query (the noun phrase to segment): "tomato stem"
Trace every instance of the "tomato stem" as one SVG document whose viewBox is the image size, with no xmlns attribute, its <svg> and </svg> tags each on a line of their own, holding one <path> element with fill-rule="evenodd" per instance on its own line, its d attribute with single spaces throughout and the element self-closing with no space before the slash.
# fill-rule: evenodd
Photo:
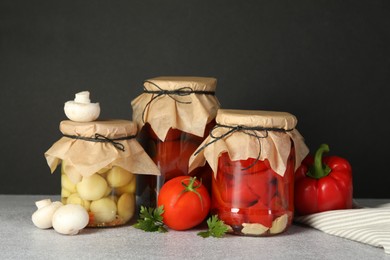
<svg viewBox="0 0 390 260">
<path fill-rule="evenodd" d="M 200 194 L 197 190 L 202 184 L 202 180 L 200 180 L 195 186 L 196 181 L 196 177 L 189 177 L 189 179 L 185 179 L 181 182 L 184 187 L 185 187 L 180 193 L 177 197 L 175 201 L 174 202 L 174 206 L 176 203 L 184 193 L 188 192 L 192 192 L 196 194 L 199 198 L 201 203 L 202 211 L 203 209 L 203 202 L 202 198 Z M 189 183 L 187 184 L 183 181 L 186 181 L 189 180 Z"/>
</svg>

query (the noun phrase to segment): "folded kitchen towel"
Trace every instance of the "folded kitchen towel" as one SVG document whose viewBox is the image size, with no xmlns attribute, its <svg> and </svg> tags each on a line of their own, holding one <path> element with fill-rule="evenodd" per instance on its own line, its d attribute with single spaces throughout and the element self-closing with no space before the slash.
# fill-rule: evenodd
<svg viewBox="0 0 390 260">
<path fill-rule="evenodd" d="M 295 222 L 307 225 L 329 234 L 345 238 L 378 247 L 384 247 L 385 253 L 390 254 L 390 202 L 376 207 L 364 208 L 359 208 L 344 210 L 337 210 L 329 211 L 296 217 L 294 219 Z"/>
</svg>

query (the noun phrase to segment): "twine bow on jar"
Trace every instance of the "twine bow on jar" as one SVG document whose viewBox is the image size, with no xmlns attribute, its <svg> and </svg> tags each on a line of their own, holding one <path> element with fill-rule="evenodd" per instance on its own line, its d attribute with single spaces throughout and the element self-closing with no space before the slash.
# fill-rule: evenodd
<svg viewBox="0 0 390 260">
<path fill-rule="evenodd" d="M 96 133 L 94 137 L 87 137 L 72 135 L 63 134 L 64 137 L 81 140 L 87 141 L 94 142 L 111 143 L 116 149 L 123 151 L 125 151 L 125 148 L 123 144 L 117 141 L 127 140 L 132 139 L 136 137 L 136 135 L 132 135 L 118 138 L 109 138 L 97 133 Z"/>
<path fill-rule="evenodd" d="M 144 118 L 146 110 L 151 104 L 153 101 L 159 97 L 163 96 L 167 96 L 174 100 L 176 102 L 183 104 L 191 104 L 191 101 L 183 101 L 179 100 L 173 96 L 187 96 L 191 94 L 200 94 L 211 95 L 215 95 L 215 91 L 194 90 L 190 87 L 183 87 L 173 90 L 167 90 L 163 89 L 153 82 L 151 81 L 145 81 L 145 83 L 147 83 L 151 84 L 157 88 L 159 89 L 157 90 L 149 90 L 144 87 L 143 93 L 151 94 L 153 95 L 149 102 L 146 104 L 143 110 L 142 115 L 142 119 L 145 124 L 145 120 Z"/>
<path fill-rule="evenodd" d="M 252 167 L 259 161 L 261 154 L 261 145 L 260 138 L 268 138 L 268 131 L 279 132 L 283 133 L 292 131 L 293 129 L 273 128 L 257 126 L 254 127 L 242 125 L 238 125 L 232 126 L 228 125 L 216 124 L 211 130 L 209 134 L 213 140 L 207 143 L 202 146 L 196 151 L 195 151 L 194 155 L 196 155 L 204 149 L 210 145 L 224 138 L 229 135 L 233 134 L 235 132 L 242 132 L 245 134 L 255 137 L 257 140 L 260 148 L 256 160 L 252 164 L 246 167 L 241 170 L 246 170 Z M 217 128 L 227 128 L 228 131 L 218 136 L 213 133 Z M 264 135 L 258 135 L 257 132 L 264 132 Z"/>
</svg>

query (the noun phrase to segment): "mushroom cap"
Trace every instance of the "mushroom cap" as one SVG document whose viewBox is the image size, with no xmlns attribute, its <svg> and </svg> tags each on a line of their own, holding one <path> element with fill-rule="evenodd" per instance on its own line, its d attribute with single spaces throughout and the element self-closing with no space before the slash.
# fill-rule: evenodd
<svg viewBox="0 0 390 260">
<path fill-rule="evenodd" d="M 62 202 L 56 201 L 55 202 L 48 204 L 49 205 L 39 207 L 38 210 L 35 211 L 32 216 L 32 221 L 36 227 L 43 229 L 47 229 L 52 227 L 52 218 L 54 214 L 59 208 L 63 206 Z M 40 204 L 39 202 L 38 205 Z"/>
<path fill-rule="evenodd" d="M 78 122 L 90 122 L 95 120 L 99 117 L 100 113 L 100 107 L 99 103 L 81 103 L 73 101 L 67 101 L 64 106 L 64 111 L 66 115 L 70 120 Z"/>
<path fill-rule="evenodd" d="M 86 227 L 89 221 L 89 217 L 88 213 L 85 208 L 79 205 L 75 204 L 68 204 L 63 206 L 57 210 L 53 216 L 52 221 L 53 228 L 60 234 L 70 235 L 74 235 L 78 233 L 82 229 Z"/>
</svg>

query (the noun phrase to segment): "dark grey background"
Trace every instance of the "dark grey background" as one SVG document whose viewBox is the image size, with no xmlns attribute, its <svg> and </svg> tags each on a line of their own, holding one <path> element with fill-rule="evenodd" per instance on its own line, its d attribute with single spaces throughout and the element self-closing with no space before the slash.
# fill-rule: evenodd
<svg viewBox="0 0 390 260">
<path fill-rule="evenodd" d="M 390 12 L 389 1 L 368 0 L 364 1 L 229 1 L 225 0 L 209 1 L 28 1 L 0 0 L 0 107 L 1 115 L 0 194 L 59 194 L 59 172 L 51 175 L 43 154 L 61 136 L 57 126 L 64 118 L 63 103 L 73 98 L 75 93 L 84 90 L 92 91 L 92 101 L 100 101 L 102 109 L 101 118 L 116 118 L 131 119 L 131 100 L 141 93 L 143 80 L 156 76 L 173 75 L 212 76 L 218 79 L 217 95 L 224 108 L 287 111 L 296 115 L 299 121 L 298 128 L 312 151 L 323 142 L 330 144 L 331 153 L 345 157 L 351 162 L 354 172 L 354 197 L 390 197 L 389 119 L 390 103 L 386 90 L 390 82 Z"/>
</svg>

